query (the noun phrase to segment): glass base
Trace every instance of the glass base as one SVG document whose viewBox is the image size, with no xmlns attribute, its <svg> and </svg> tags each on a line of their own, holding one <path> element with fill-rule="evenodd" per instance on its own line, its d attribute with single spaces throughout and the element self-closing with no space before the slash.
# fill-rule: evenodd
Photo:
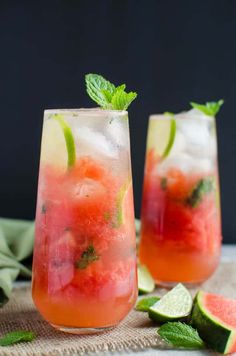
<svg viewBox="0 0 236 356">
<path fill-rule="evenodd" d="M 177 285 L 178 283 L 182 283 L 185 287 L 190 288 L 196 288 L 200 286 L 204 281 L 189 282 L 181 281 L 176 282 L 168 281 L 163 281 L 155 280 L 156 285 L 159 287 L 165 288 L 167 289 L 171 289 Z"/>
<path fill-rule="evenodd" d="M 59 325 L 51 324 L 53 327 L 60 331 L 68 333 L 80 335 L 93 334 L 101 333 L 113 329 L 115 326 L 89 328 L 77 327 L 71 327 Z"/>
</svg>

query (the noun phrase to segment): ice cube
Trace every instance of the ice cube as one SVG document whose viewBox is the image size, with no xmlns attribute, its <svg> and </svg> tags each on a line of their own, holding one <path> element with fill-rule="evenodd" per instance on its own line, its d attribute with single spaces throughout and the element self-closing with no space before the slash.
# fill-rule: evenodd
<svg viewBox="0 0 236 356">
<path fill-rule="evenodd" d="M 77 198 L 88 198 L 92 195 L 96 194 L 96 195 L 105 193 L 105 187 L 99 182 L 95 180 L 89 178 L 85 178 L 74 186 L 73 189 L 73 195 Z"/>
<path fill-rule="evenodd" d="M 211 137 L 210 129 L 212 125 L 212 118 L 211 118 L 198 110 L 193 109 L 189 111 L 181 113 L 176 115 L 177 121 L 177 133 L 179 129 L 184 136 L 186 143 L 186 151 L 192 155 L 199 157 L 209 157 L 209 141 Z"/>
<path fill-rule="evenodd" d="M 200 159 L 189 155 L 189 154 L 184 153 L 180 153 L 166 158 L 163 162 L 159 164 L 158 169 L 158 174 L 162 176 L 167 174 L 169 169 L 175 169 L 179 170 L 185 174 L 194 173 L 207 173 L 211 172 L 212 168 L 212 164 L 210 160 L 205 158 L 204 159 Z"/>
<path fill-rule="evenodd" d="M 128 122 L 125 118 L 119 119 L 121 118 L 112 118 L 107 124 L 105 130 L 106 134 L 111 140 L 115 145 L 123 147 L 129 147 L 129 143 L 128 126 Z"/>
<path fill-rule="evenodd" d="M 80 128 L 76 128 L 75 132 L 76 138 L 76 148 L 78 156 L 89 155 L 97 157 L 98 156 L 113 158 L 118 158 L 118 148 L 112 144 L 110 140 L 105 137 L 101 132 L 95 131 L 87 127 L 82 127 Z"/>
<path fill-rule="evenodd" d="M 186 141 L 184 136 L 180 131 L 176 131 L 176 133 L 174 143 L 171 149 L 170 155 L 176 154 L 182 152 L 184 152 L 186 148 Z"/>
</svg>

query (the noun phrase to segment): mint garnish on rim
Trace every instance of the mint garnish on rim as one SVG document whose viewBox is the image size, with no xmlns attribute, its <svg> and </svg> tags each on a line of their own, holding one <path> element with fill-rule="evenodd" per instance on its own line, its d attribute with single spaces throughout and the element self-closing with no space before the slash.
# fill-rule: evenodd
<svg viewBox="0 0 236 356">
<path fill-rule="evenodd" d="M 92 100 L 93 100 L 100 106 L 104 109 L 119 110 L 126 110 L 131 103 L 137 96 L 137 92 L 131 92 L 127 93 L 125 90 L 127 85 L 123 84 L 117 87 L 113 84 L 100 75 L 90 73 L 85 76 L 86 88 L 88 94 Z"/>
<path fill-rule="evenodd" d="M 220 108 L 224 103 L 224 99 L 223 101 L 222 99 L 217 102 L 206 102 L 206 104 L 205 105 L 196 103 L 194 102 L 190 102 L 190 104 L 192 107 L 197 109 L 201 111 L 205 114 L 209 116 L 214 116 L 219 112 Z"/>
</svg>

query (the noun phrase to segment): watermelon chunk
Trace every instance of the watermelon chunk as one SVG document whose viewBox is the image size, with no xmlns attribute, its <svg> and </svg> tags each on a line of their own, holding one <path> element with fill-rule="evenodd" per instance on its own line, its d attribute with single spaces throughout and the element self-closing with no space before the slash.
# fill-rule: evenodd
<svg viewBox="0 0 236 356">
<path fill-rule="evenodd" d="M 207 344 L 210 347 L 216 351 L 225 354 L 236 352 L 236 300 L 230 299 L 219 295 L 207 293 L 202 291 L 199 291 L 196 296 L 193 310 L 192 319 L 193 326 L 196 327 L 201 337 Z"/>
</svg>

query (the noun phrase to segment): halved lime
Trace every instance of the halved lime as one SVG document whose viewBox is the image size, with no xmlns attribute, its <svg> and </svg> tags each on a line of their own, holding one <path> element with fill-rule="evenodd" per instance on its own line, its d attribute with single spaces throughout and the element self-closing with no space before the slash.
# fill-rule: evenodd
<svg viewBox="0 0 236 356">
<path fill-rule="evenodd" d="M 140 299 L 137 304 L 135 308 L 137 311 L 148 312 L 149 308 L 155 304 L 156 302 L 160 300 L 160 297 L 154 296 L 150 296 L 152 297 L 148 297 Z"/>
<path fill-rule="evenodd" d="M 150 293 L 154 291 L 155 287 L 155 283 L 147 267 L 143 265 L 139 265 L 138 268 L 138 289 L 140 293 Z"/>
<path fill-rule="evenodd" d="M 189 292 L 182 284 L 178 284 L 170 291 L 162 297 L 159 301 L 149 308 L 149 317 L 153 320 L 159 322 L 163 322 L 180 320 L 185 318 L 190 315 L 193 303 L 192 298 Z"/>
<path fill-rule="evenodd" d="M 176 132 L 176 122 L 172 115 L 168 114 L 165 119 L 163 116 L 157 116 L 150 119 L 148 131 L 147 149 L 154 148 L 158 154 L 162 159 L 166 158 L 169 154 L 174 143 Z"/>
</svg>

